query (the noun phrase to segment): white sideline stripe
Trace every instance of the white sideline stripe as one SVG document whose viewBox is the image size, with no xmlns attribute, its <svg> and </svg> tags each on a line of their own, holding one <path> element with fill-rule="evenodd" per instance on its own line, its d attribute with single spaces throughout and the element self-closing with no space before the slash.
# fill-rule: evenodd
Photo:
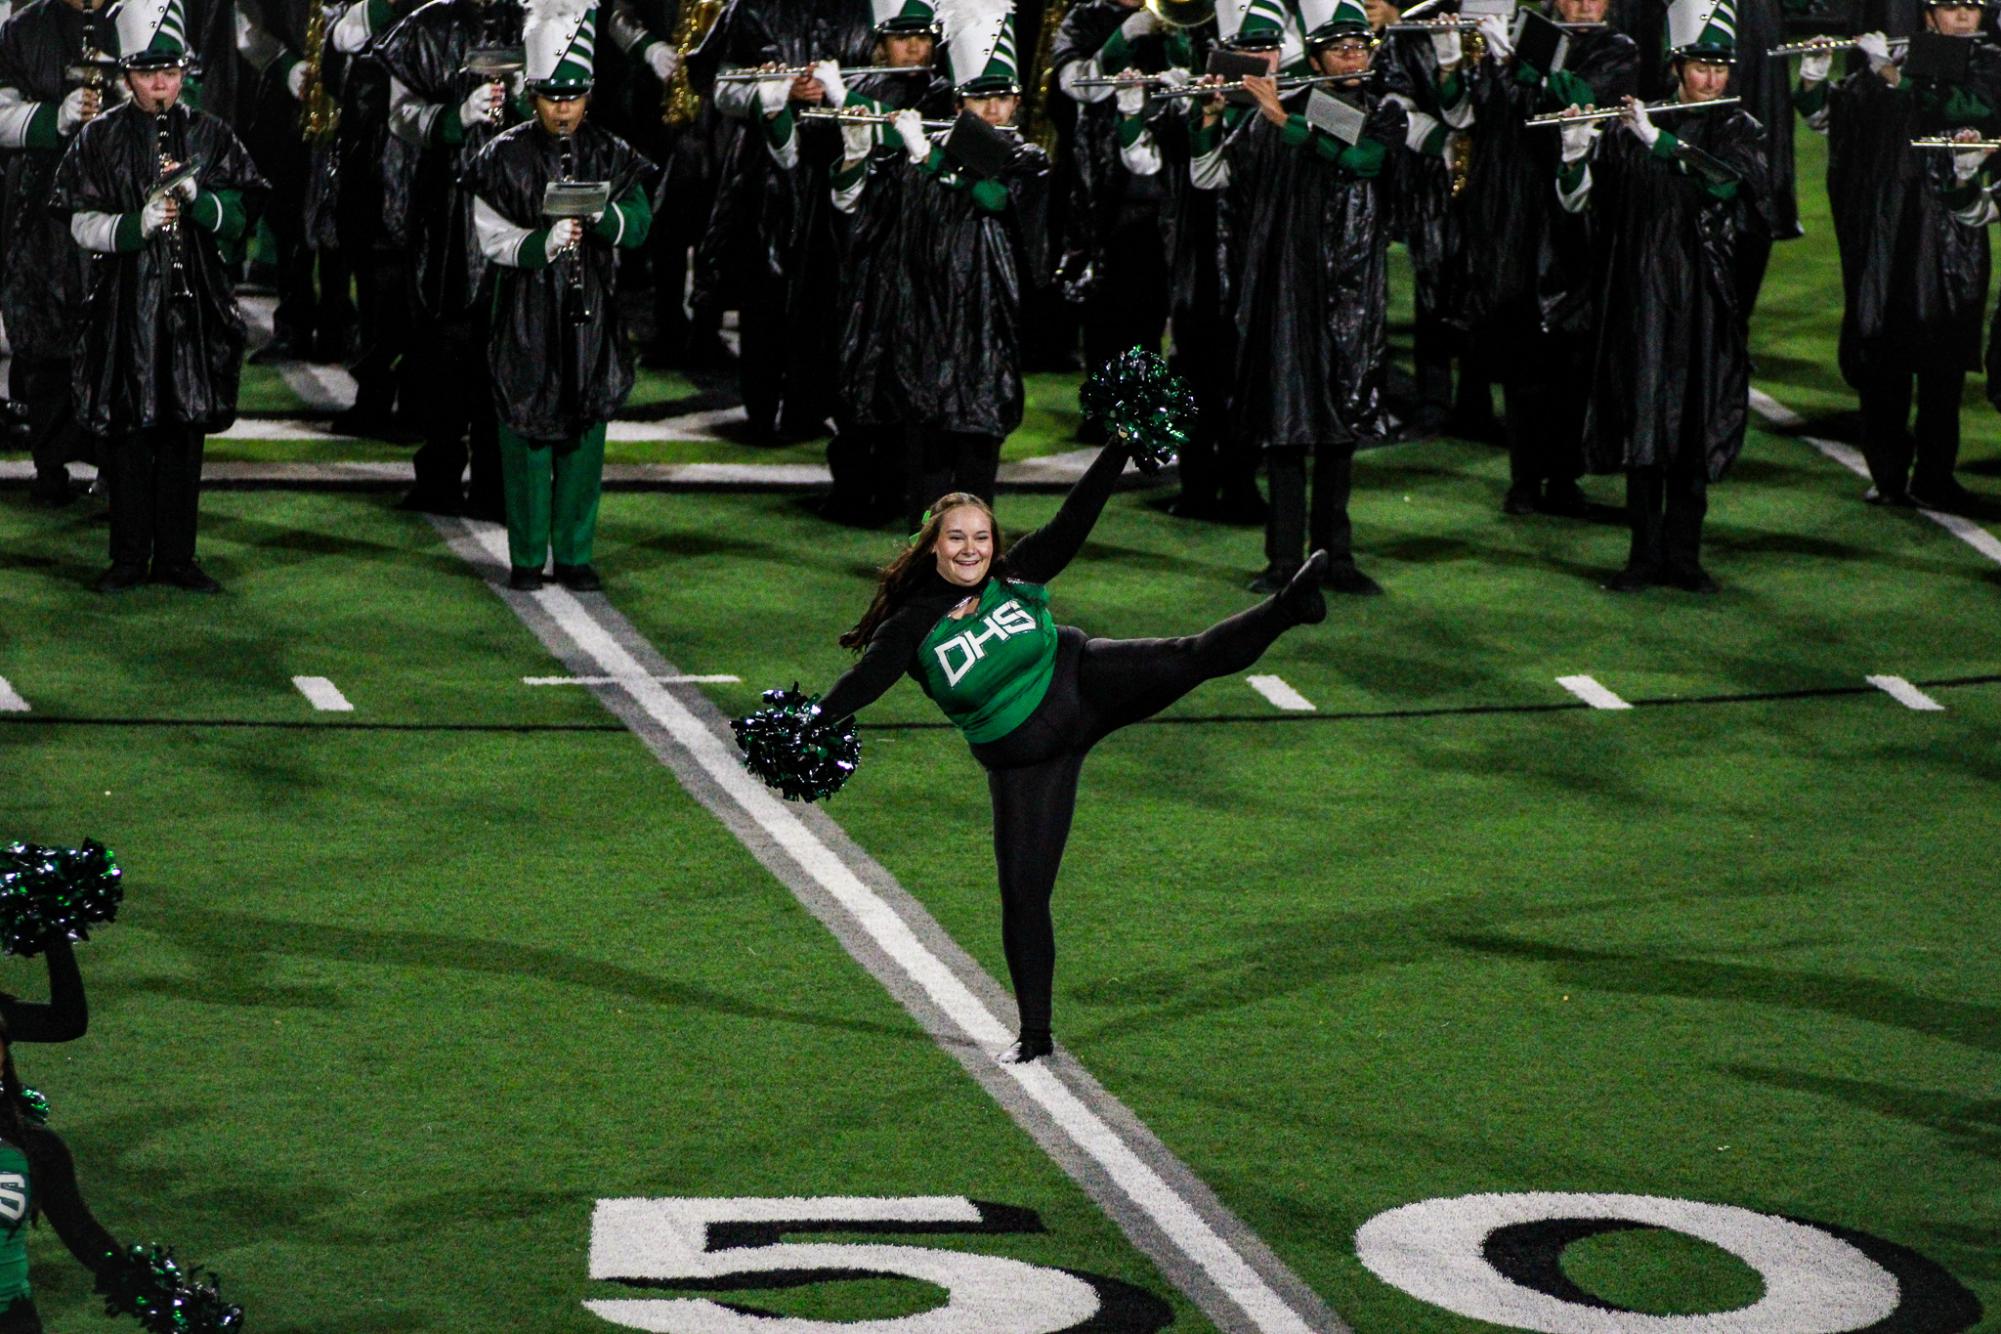
<svg viewBox="0 0 2001 1334">
<path fill-rule="evenodd" d="M 31 712 L 30 707 L 26 700 L 20 695 L 4 677 L 0 677 L 0 711 L 9 712 Z"/>
<path fill-rule="evenodd" d="M 2001 564 L 2001 538 L 1964 516 L 1922 508 L 1917 511 L 1992 561 Z M 1866 461 L 1860 452 L 1849 445 L 1812 436 L 1799 436 L 1802 441 L 1865 480 L 1871 478 Z M 1796 429 L 1805 424 L 1804 419 L 1763 391 L 1753 388 L 1749 396 L 1752 408 L 1770 424 L 1787 429 Z"/>
<path fill-rule="evenodd" d="M 284 383 L 301 401 L 316 410 L 344 411 L 355 403 L 358 387 L 351 374 L 341 367 L 291 361 L 272 363 Z M 258 335 L 248 351 L 255 352 L 270 342 L 274 335 L 275 297 L 249 296 L 240 299 L 240 307 L 250 330 Z"/>
<path fill-rule="evenodd" d="M 1250 675 L 1245 678 L 1248 685 L 1277 709 L 1289 711 L 1315 711 L 1315 706 L 1301 694 L 1277 675 Z"/>
<path fill-rule="evenodd" d="M 1629 709 L 1633 706 L 1589 675 L 1574 675 L 1556 678 L 1557 684 L 1595 709 L 1616 710 Z"/>
<path fill-rule="evenodd" d="M 352 712 L 354 707 L 328 677 L 317 676 L 302 676 L 292 676 L 292 682 L 317 711 Z"/>
<path fill-rule="evenodd" d="M 606 676 L 523 676 L 522 684 L 533 686 L 582 685 L 591 686 L 627 684 L 628 677 Z M 736 675 L 689 675 L 643 676 L 639 680 L 669 684 L 706 684 L 739 683 L 742 679 Z"/>
<path fill-rule="evenodd" d="M 1868 683 L 1880 689 L 1909 709 L 1920 711 L 1945 711 L 1944 706 L 1903 677 L 1892 675 L 1870 675 L 1865 678 Z"/>
<path fill-rule="evenodd" d="M 611 637 L 566 589 L 546 587 L 532 596 L 585 656 L 594 660 L 706 773 L 710 780 L 748 815 L 773 842 L 853 917 L 875 943 L 968 1038 L 988 1049 L 1002 1048 L 1014 1035 L 909 928 L 907 924 L 773 794 L 744 769 L 733 749 L 701 722 Z M 1256 1272 L 1248 1262 L 1120 1138 L 1116 1130 L 1040 1066 L 1028 1064 L 1003 1067 L 1074 1144 L 1098 1163 L 1127 1198 L 1261 1330 L 1281 1334 L 1313 1334 L 1312 1330 Z M 508 561 L 505 532 L 497 525 L 474 523 L 466 525 L 489 556 L 503 565 Z"/>
</svg>

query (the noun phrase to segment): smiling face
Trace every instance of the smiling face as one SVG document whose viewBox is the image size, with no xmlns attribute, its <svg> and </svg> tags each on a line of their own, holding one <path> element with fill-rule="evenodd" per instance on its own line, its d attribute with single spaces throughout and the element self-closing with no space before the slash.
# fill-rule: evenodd
<svg viewBox="0 0 2001 1334">
<path fill-rule="evenodd" d="M 994 555 L 994 539 L 992 523 L 988 515 L 975 505 L 961 505 L 948 510 L 939 521 L 939 534 L 933 549 L 939 575 L 951 584 L 968 588 L 978 585 L 986 576 Z"/>
</svg>

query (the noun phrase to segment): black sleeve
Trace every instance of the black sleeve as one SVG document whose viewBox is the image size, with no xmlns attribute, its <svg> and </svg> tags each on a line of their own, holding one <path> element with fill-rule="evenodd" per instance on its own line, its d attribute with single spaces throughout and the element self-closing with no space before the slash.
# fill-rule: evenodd
<svg viewBox="0 0 2001 1334">
<path fill-rule="evenodd" d="M 102 1280 L 122 1265 L 122 1255 L 115 1239 L 97 1222 L 79 1192 L 72 1155 L 59 1135 L 37 1126 L 24 1132 L 24 1148 L 31 1162 L 31 1188 L 40 1211 L 48 1218 L 60 1238 L 82 1265 Z"/>
<path fill-rule="evenodd" d="M 80 971 L 71 944 L 64 939 L 50 943 L 45 951 L 50 975 L 50 1001 L 45 1004 L 26 1002 L 11 998 L 0 999 L 0 1017 L 4 1019 L 9 1040 L 13 1042 L 58 1043 L 82 1038 L 87 1030 L 88 1015 Z"/>
<path fill-rule="evenodd" d="M 1128 458 L 1126 447 L 1115 439 L 1104 446 L 1099 455 L 1073 487 L 1050 522 L 1018 539 L 1005 555 L 1006 577 L 1040 585 L 1051 581 L 1078 554 L 1114 488 Z"/>
<path fill-rule="evenodd" d="M 929 626 L 918 608 L 906 607 L 882 623 L 857 662 L 826 691 L 820 702 L 824 717 L 831 722 L 852 716 L 884 695 L 905 674 Z"/>
</svg>

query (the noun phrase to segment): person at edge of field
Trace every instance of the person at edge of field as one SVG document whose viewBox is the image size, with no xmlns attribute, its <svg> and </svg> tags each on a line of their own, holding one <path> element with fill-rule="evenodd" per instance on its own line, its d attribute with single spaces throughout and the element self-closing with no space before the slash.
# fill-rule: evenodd
<svg viewBox="0 0 2001 1334">
<path fill-rule="evenodd" d="M 126 1268 L 122 1249 L 91 1213 L 78 1188 L 73 1158 L 61 1136 L 34 1121 L 24 1110 L 21 1083 L 10 1052 L 15 1037 L 11 1029 L 12 1006 L 0 1008 L 0 1334 L 42 1334 L 44 1326 L 33 1299 L 27 1243 L 29 1225 L 44 1216 L 76 1259 L 96 1277 L 98 1292 L 109 1291 L 112 1280 Z"/>
<path fill-rule="evenodd" d="M 1946 152 L 1913 148 L 1911 138 L 1955 129 L 1969 139 L 1991 138 L 2001 125 L 1975 87 L 1915 90 L 1901 69 L 1905 48 L 1872 31 L 1858 40 L 1867 64 L 1831 81 L 1831 53 L 1803 56 L 1795 103 L 1811 129 L 1828 137 L 1827 182 L 1845 296 L 1839 347 L 1839 369 L 1857 393 L 1862 422 L 1862 444 L 1872 483 L 1863 496 L 1871 504 L 1964 513 L 1977 507 L 1976 499 L 1954 476 L 1960 441 L 1960 408 L 1966 375 L 1980 366 L 1981 326 L 1989 282 L 1990 256 L 1985 220 L 1992 206 L 1977 180 L 1988 156 L 1981 150 Z M 1978 42 L 1984 8 L 1977 4 L 1929 4 L 1924 11 L 1927 30 Z"/>
<path fill-rule="evenodd" d="M 1250 584 L 1254 592 L 1285 588 L 1309 547 L 1330 552 L 1329 588 L 1347 594 L 1378 594 L 1382 589 L 1355 564 L 1348 508 L 1357 447 L 1384 439 L 1390 429 L 1382 403 L 1387 341 L 1387 247 L 1385 176 L 1404 147 L 1435 156 L 1443 153 L 1448 129 L 1372 86 L 1375 33 L 1357 0 L 1304 0 L 1296 21 L 1305 32 L 1302 67 L 1341 82 L 1280 90 L 1275 77 L 1246 78 L 1254 109 L 1228 107 L 1220 92 L 1203 100 L 1189 174 L 1196 189 L 1232 191 L 1233 298 L 1236 333 L 1232 427 L 1241 447 L 1263 451 L 1270 495 L 1265 568 Z M 1275 70 L 1289 74 L 1287 37 L 1296 18 L 1275 0 L 1252 0 L 1231 41 L 1240 52 L 1265 48 Z M 1316 108 L 1343 109 L 1361 122 L 1350 143 L 1311 122 L 1305 113 Z M 1313 462 L 1310 513 L 1307 478 L 1309 453 Z"/>
<path fill-rule="evenodd" d="M 531 0 L 524 26 L 525 75 L 534 117 L 498 135 L 472 158 L 460 179 L 473 200 L 473 219 L 482 254 L 495 266 L 487 355 L 497 417 L 513 590 L 538 590 L 552 549 L 556 581 L 571 591 L 596 591 L 602 584 L 592 564 L 607 424 L 635 383 L 631 352 L 614 299 L 615 251 L 643 245 L 653 216 L 640 178 L 651 166 L 616 135 L 586 121 L 594 74 L 598 8 L 588 0 Z M 594 219 L 543 217 L 544 189 L 557 181 L 609 183 L 613 197 Z"/>
<path fill-rule="evenodd" d="M 1105 640 L 1052 621 L 1049 586 L 1080 551 L 1129 456 L 1118 439 L 1104 446 L 1048 524 L 1022 537 L 1001 555 L 1002 533 L 984 499 L 959 491 L 937 499 L 905 550 L 884 568 L 869 608 L 840 642 L 862 656 L 819 700 L 823 717 L 837 722 L 854 716 L 909 674 L 957 727 L 988 776 L 1001 900 L 1004 951 L 1019 1010 L 1019 1038 L 1000 1058 L 1005 1064 L 1031 1061 L 1050 1053 L 1055 939 L 1049 906 L 1074 811 L 1081 765 L 1096 742 L 1165 708 L 1206 680 L 1244 671 L 1287 629 L 1324 620 L 1326 552 L 1316 552 L 1279 593 L 1193 637 Z"/>
<path fill-rule="evenodd" d="M 1764 175 L 1762 127 L 1740 105 L 1675 115 L 1672 130 L 1655 125 L 1644 104 L 1630 96 L 1623 103 L 1622 132 L 1601 140 L 1599 122 L 1562 126 L 1562 163 L 1556 186 L 1565 209 L 1596 211 L 1602 254 L 1598 328 L 1584 428 L 1586 460 L 1598 472 L 1625 471 L 1631 543 L 1627 565 L 1603 584 L 1611 592 L 1635 592 L 1660 583 L 1705 594 L 1717 588 L 1699 560 L 1708 484 L 1722 476 L 1742 447 L 1749 412 L 1749 366 L 1735 270 L 1737 241 L 1764 222 L 1755 216 Z M 1697 105 L 1723 96 L 1736 55 L 1732 0 L 1675 0 L 1668 13 L 1675 102 Z"/>
<path fill-rule="evenodd" d="M 122 77 L 131 99 L 82 124 L 58 167 L 49 201 L 93 266 L 72 352 L 72 398 L 80 425 L 99 437 L 110 506 L 110 566 L 95 583 L 101 593 L 123 592 L 151 579 L 202 594 L 221 590 L 195 560 L 202 456 L 206 433 L 226 429 L 234 420 L 246 329 L 229 281 L 223 252 L 247 231 L 246 195 L 261 195 L 266 187 L 243 145 L 222 120 L 190 107 L 181 93 L 195 54 L 186 44 L 182 0 L 128 1 L 112 13 Z"/>
</svg>

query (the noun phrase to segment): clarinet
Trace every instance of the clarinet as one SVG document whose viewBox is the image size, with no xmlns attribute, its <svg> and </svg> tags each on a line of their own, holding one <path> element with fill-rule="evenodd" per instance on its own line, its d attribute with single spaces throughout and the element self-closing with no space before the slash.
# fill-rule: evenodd
<svg viewBox="0 0 2001 1334">
<path fill-rule="evenodd" d="M 566 248 L 565 261 L 566 274 L 565 309 L 568 321 L 575 326 L 587 323 L 591 317 L 584 282 L 582 240 Z M 575 134 L 562 136 L 560 140 L 560 181 L 566 184 L 575 180 Z"/>
<path fill-rule="evenodd" d="M 169 261 L 169 294 L 174 301 L 190 301 L 194 294 L 189 284 L 184 259 L 181 225 L 178 215 L 163 231 Z M 170 117 L 168 111 L 156 114 L 156 141 L 161 181 L 168 179 L 179 166 L 172 152 Z"/>
</svg>

